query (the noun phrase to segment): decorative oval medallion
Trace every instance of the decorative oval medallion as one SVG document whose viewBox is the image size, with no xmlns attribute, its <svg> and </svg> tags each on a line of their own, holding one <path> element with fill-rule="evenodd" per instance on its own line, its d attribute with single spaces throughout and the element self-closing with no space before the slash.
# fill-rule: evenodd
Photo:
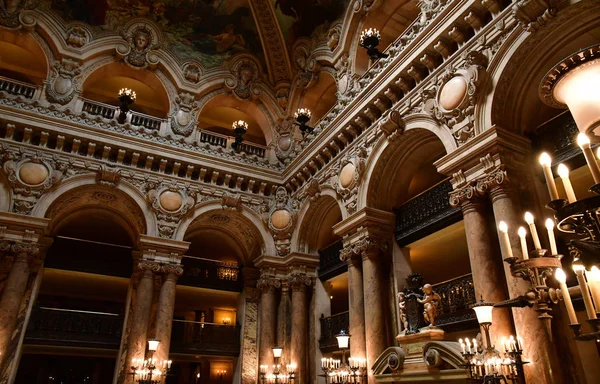
<svg viewBox="0 0 600 384">
<path fill-rule="evenodd" d="M 347 163 L 342 169 L 340 173 L 339 179 L 340 185 L 344 188 L 346 188 L 350 186 L 354 178 L 355 168 L 356 168 L 354 164 L 352 163 Z"/>
<path fill-rule="evenodd" d="M 191 119 L 190 114 L 187 112 L 180 110 L 176 113 L 177 122 L 179 125 L 184 126 L 188 125 Z"/>
<path fill-rule="evenodd" d="M 286 151 L 290 148 L 292 141 L 291 137 L 288 135 L 284 136 L 281 136 L 279 140 L 279 148 L 284 151 Z"/>
<path fill-rule="evenodd" d="M 72 80 L 68 78 L 65 78 L 61 76 L 60 76 L 55 80 L 54 85 L 54 89 L 57 93 L 61 95 L 65 95 L 66 94 L 72 90 Z"/>
<path fill-rule="evenodd" d="M 33 186 L 40 185 L 48 178 L 49 172 L 48 168 L 45 165 L 37 163 L 28 162 L 20 166 L 19 173 L 19 177 L 22 182 L 28 185 Z"/>
<path fill-rule="evenodd" d="M 439 103 L 441 107 L 448 111 L 453 110 L 459 106 L 465 98 L 467 90 L 467 84 L 465 79 L 461 76 L 455 76 L 443 85 L 439 95 Z"/>
<path fill-rule="evenodd" d="M 271 222 L 274 228 L 279 229 L 284 229 L 290 224 L 291 216 L 289 211 L 285 209 L 280 209 L 275 211 L 274 211 L 271 216 Z"/>
<path fill-rule="evenodd" d="M 163 208 L 168 211 L 172 212 L 176 211 L 181 208 L 182 204 L 182 198 L 180 194 L 176 192 L 168 191 L 164 191 L 160 196 L 160 203 Z"/>
</svg>

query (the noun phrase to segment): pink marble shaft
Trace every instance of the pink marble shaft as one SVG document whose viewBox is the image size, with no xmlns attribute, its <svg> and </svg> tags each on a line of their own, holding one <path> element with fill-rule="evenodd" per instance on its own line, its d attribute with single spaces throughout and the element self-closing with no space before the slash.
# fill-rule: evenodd
<svg viewBox="0 0 600 384">
<path fill-rule="evenodd" d="M 307 336 L 307 330 L 308 324 L 306 294 L 307 286 L 303 284 L 292 285 L 292 311 L 291 318 L 292 322 L 291 337 L 291 363 L 297 364 L 297 382 L 302 383 L 306 382 L 307 375 L 306 354 L 306 348 L 308 343 Z"/>
<path fill-rule="evenodd" d="M 492 233 L 492 229 L 487 220 L 487 207 L 490 201 L 473 198 L 462 204 L 463 217 L 476 299 L 494 303 L 506 300 L 507 296 L 506 280 L 503 273 L 501 256 L 496 253 L 495 245 L 497 241 Z M 499 340 L 503 337 L 508 337 L 514 333 L 509 310 L 504 308 L 495 308 L 493 312 L 493 323 L 490 330 L 492 342 Z"/>
<path fill-rule="evenodd" d="M 276 292 L 275 287 L 270 286 L 263 289 L 260 301 L 260 352 L 259 365 L 265 365 L 272 366 L 274 361 L 273 356 L 272 349 L 275 345 L 276 325 L 277 325 L 276 312 L 277 308 L 276 303 Z"/>
<path fill-rule="evenodd" d="M 369 304 L 365 306 L 365 327 L 366 349 L 367 366 L 369 371 L 369 383 L 375 383 L 371 369 L 376 360 L 387 347 L 386 338 L 386 328 L 383 297 L 382 293 L 386 288 L 382 285 L 381 256 L 378 252 L 364 253 L 362 258 L 363 274 L 364 296 L 364 302 Z"/>
<path fill-rule="evenodd" d="M 141 272 L 142 274 L 136 292 L 136 296 L 131 321 L 131 328 L 128 341 L 128 349 L 126 363 L 127 367 L 131 366 L 131 362 L 133 358 L 144 359 L 147 345 L 147 333 L 152 302 L 153 290 L 153 273 L 149 269 Z M 131 381 L 131 375 L 128 375 L 127 382 Z"/>
<path fill-rule="evenodd" d="M 18 253 L 15 257 L 8 277 L 4 288 L 0 297 L 0 363 L 2 363 L 7 353 L 7 348 L 16 325 L 16 321 L 27 286 L 30 272 L 28 257 L 28 253 Z"/>
<path fill-rule="evenodd" d="M 347 259 L 348 269 L 349 319 L 349 332 L 351 336 L 350 343 L 350 355 L 357 358 L 366 358 L 365 323 L 364 293 L 363 288 L 363 277 L 359 259 Z"/>
<path fill-rule="evenodd" d="M 161 288 L 158 301 L 158 305 L 156 317 L 156 334 L 155 338 L 161 342 L 154 356 L 159 363 L 169 359 L 169 354 L 171 334 L 175 300 L 177 275 L 171 273 L 166 276 Z"/>
</svg>

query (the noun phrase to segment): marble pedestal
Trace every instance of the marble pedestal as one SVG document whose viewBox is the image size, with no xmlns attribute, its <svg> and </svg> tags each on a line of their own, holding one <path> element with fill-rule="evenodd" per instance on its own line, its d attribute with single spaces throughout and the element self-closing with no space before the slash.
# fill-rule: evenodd
<svg viewBox="0 0 600 384">
<path fill-rule="evenodd" d="M 402 348 L 405 354 L 405 358 L 402 371 L 402 376 L 407 375 L 415 375 L 430 374 L 431 368 L 428 367 L 424 360 L 424 347 L 428 342 L 435 341 L 443 341 L 445 332 L 441 329 L 436 327 L 424 327 L 426 328 L 421 328 L 419 333 L 411 334 L 407 335 L 399 334 L 396 339 Z"/>
</svg>

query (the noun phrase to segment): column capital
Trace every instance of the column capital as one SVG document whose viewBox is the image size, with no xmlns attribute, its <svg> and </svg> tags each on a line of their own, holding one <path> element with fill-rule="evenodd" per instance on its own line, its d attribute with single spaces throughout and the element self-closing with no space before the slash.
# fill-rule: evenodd
<svg viewBox="0 0 600 384">
<path fill-rule="evenodd" d="M 313 278 L 305 274 L 297 273 L 291 275 L 288 279 L 288 283 L 294 292 L 303 292 L 309 287 L 313 285 Z"/>
<path fill-rule="evenodd" d="M 182 276 L 184 271 L 183 269 L 183 265 L 175 263 L 167 263 L 161 265 L 161 270 L 160 272 L 166 275 L 167 279 L 172 279 L 176 280 L 181 276 Z"/>
<path fill-rule="evenodd" d="M 275 276 L 275 268 L 271 268 L 267 269 L 261 269 L 261 275 L 257 282 L 257 287 L 263 294 L 275 291 L 275 289 L 281 288 L 281 280 Z"/>
<path fill-rule="evenodd" d="M 149 260 L 145 260 L 141 259 L 143 260 L 138 260 L 136 266 L 135 266 L 137 271 L 145 272 L 160 273 L 162 269 L 162 267 L 160 263 L 153 261 Z"/>
<path fill-rule="evenodd" d="M 348 263 L 353 263 L 354 258 L 361 259 L 374 259 L 378 257 L 389 249 L 389 244 L 387 240 L 380 237 L 372 236 L 367 234 L 351 244 L 350 244 L 343 248 L 340 254 L 340 258 Z"/>
</svg>

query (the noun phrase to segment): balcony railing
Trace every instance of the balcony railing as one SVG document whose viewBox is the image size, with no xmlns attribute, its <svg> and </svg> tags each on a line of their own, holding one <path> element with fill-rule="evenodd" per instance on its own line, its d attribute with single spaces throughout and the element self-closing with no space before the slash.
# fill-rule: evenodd
<svg viewBox="0 0 600 384">
<path fill-rule="evenodd" d="M 178 279 L 178 284 L 183 285 L 229 291 L 240 292 L 243 285 L 243 280 L 241 274 L 241 270 L 236 263 L 229 263 L 194 257 L 185 256 L 183 260 L 184 270 L 184 274 Z"/>
<path fill-rule="evenodd" d="M 154 130 L 159 130 L 162 123 L 166 120 L 153 117 L 136 112 L 132 112 L 130 121 L 131 125 L 143 127 L 147 129 Z"/>
<path fill-rule="evenodd" d="M 327 353 L 338 350 L 337 340 L 335 336 L 343 330 L 348 331 L 349 323 L 349 311 L 344 312 L 327 317 L 320 317 L 321 331 L 321 335 L 319 341 L 319 346 L 322 352 Z"/>
<path fill-rule="evenodd" d="M 472 274 L 466 275 L 433 285 L 434 289 L 441 297 L 441 302 L 438 308 L 438 317 L 436 321 L 436 326 L 440 326 L 447 331 L 466 328 L 477 325 L 475 314 L 470 306 L 476 302 L 476 298 L 474 288 Z"/>
<path fill-rule="evenodd" d="M 84 101 L 82 110 L 87 113 L 92 115 L 99 116 L 109 119 L 114 119 L 117 109 L 117 107 L 93 101 L 85 100 Z"/>
<path fill-rule="evenodd" d="M 18 96 L 22 96 L 28 99 L 33 99 L 38 88 L 34 85 L 21 82 L 16 80 L 10 79 L 4 77 L 0 77 L 0 91 L 4 91 L 10 94 Z"/>
<path fill-rule="evenodd" d="M 436 185 L 403 204 L 400 208 L 396 210 L 396 240 L 400 246 L 404 246 L 459 221 L 462 217 L 460 209 L 450 207 L 449 194 L 452 190 L 452 186 L 449 180 L 444 180 Z"/>
<path fill-rule="evenodd" d="M 226 148 L 234 142 L 234 137 L 225 135 L 210 131 L 206 130 L 200 130 L 200 142 L 209 144 L 215 146 Z M 245 141 L 243 141 L 239 148 L 240 152 L 243 152 L 249 155 L 255 155 L 258 157 L 264 157 L 266 152 L 266 147 L 262 145 Z"/>
<path fill-rule="evenodd" d="M 171 341 L 171 352 L 176 353 L 226 356 L 237 357 L 240 352 L 240 333 L 241 327 L 238 325 L 226 325 L 207 323 L 179 320 L 174 320 Z"/>
<path fill-rule="evenodd" d="M 323 281 L 327 280 L 343 273 L 347 271 L 347 264 L 340 260 L 340 251 L 343 247 L 342 240 L 339 241 L 331 245 L 324 249 L 319 251 L 320 259 L 319 274 L 319 278 Z"/>
<path fill-rule="evenodd" d="M 35 307 L 32 312 L 25 337 L 25 343 L 30 344 L 58 345 L 63 346 L 79 346 L 115 349 L 119 348 L 123 323 L 123 316 L 119 314 L 106 313 L 42 307 Z"/>
</svg>

